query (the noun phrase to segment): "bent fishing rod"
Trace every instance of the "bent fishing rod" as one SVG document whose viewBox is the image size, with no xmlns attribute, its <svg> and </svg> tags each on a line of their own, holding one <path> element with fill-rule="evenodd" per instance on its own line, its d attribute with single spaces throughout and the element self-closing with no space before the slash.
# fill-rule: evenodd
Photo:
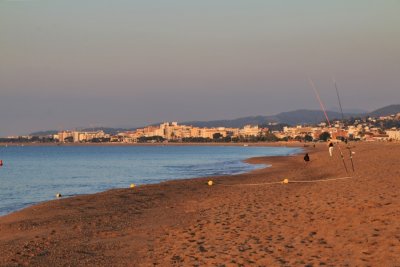
<svg viewBox="0 0 400 267">
<path fill-rule="evenodd" d="M 329 127 L 332 128 L 332 126 L 328 116 L 324 105 L 317 90 L 313 81 L 310 77 L 309 80 L 309 81 L 316 96 L 322 110 L 328 123 Z M 338 143 L 338 147 L 340 152 L 340 155 L 346 172 L 348 175 L 348 172 L 347 165 L 346 165 L 342 150 L 339 144 Z"/>
<path fill-rule="evenodd" d="M 342 117 L 342 118 L 343 124 L 345 120 L 340 97 L 339 92 L 336 81 L 334 78 L 333 81 L 336 91 L 339 105 Z M 350 160 L 351 162 L 353 173 L 355 170 L 353 160 L 353 153 L 351 149 L 351 145 L 347 146 L 347 149 L 349 149 Z"/>
</svg>

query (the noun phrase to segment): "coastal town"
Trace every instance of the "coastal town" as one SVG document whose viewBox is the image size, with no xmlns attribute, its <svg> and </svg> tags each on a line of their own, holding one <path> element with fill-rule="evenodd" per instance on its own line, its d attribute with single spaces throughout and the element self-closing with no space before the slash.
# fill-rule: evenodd
<svg viewBox="0 0 400 267">
<path fill-rule="evenodd" d="M 310 142 L 333 140 L 332 141 L 400 141 L 400 113 L 387 116 L 370 117 L 342 120 L 334 120 L 331 125 L 323 121 L 317 125 L 300 125 L 292 126 L 275 123 L 267 123 L 264 125 L 247 125 L 241 128 L 217 127 L 208 128 L 185 125 L 181 125 L 176 122 L 165 122 L 158 125 L 153 125 L 129 131 L 121 131 L 114 134 L 107 133 L 102 130 L 86 131 L 88 130 L 64 130 L 54 134 L 42 136 L 28 135 L 30 136 L 13 136 L 1 139 L 2 142 L 61 143 L 149 143 L 172 142 L 265 142 L 289 141 Z"/>
</svg>

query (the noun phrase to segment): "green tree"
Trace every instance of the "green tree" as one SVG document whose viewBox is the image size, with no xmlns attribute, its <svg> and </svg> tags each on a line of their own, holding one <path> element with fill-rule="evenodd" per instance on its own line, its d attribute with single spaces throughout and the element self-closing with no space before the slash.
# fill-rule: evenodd
<svg viewBox="0 0 400 267">
<path fill-rule="evenodd" d="M 302 141 L 303 138 L 300 136 L 295 136 L 294 140 L 295 139 L 297 141 Z"/>
<path fill-rule="evenodd" d="M 272 133 L 266 133 L 266 134 L 258 138 L 258 141 L 262 141 L 273 142 L 279 141 L 279 139 Z"/>
<path fill-rule="evenodd" d="M 330 133 L 328 132 L 324 132 L 319 135 L 319 139 L 325 141 L 325 142 L 329 140 L 331 137 Z"/>
<path fill-rule="evenodd" d="M 73 138 L 71 135 L 70 137 L 66 137 L 64 140 L 64 142 L 73 142 Z"/>
<path fill-rule="evenodd" d="M 214 132 L 213 137 L 214 140 L 221 139 L 223 137 L 221 133 L 215 133 Z"/>
<path fill-rule="evenodd" d="M 313 137 L 309 135 L 305 135 L 304 140 L 307 142 L 312 142 L 313 141 Z"/>
</svg>

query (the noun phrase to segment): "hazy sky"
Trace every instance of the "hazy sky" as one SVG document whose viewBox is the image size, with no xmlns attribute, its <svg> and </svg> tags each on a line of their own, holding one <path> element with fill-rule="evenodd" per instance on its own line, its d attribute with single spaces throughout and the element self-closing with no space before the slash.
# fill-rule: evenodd
<svg viewBox="0 0 400 267">
<path fill-rule="evenodd" d="M 0 0 L 0 136 L 22 134 L 45 129 L 69 129 L 88 126 L 134 127 L 166 120 L 170 121 L 228 119 L 251 115 L 268 115 L 300 108 L 319 108 L 306 77 L 313 78 L 327 107 L 338 106 L 331 76 L 337 79 L 344 107 L 371 110 L 390 104 L 400 104 L 400 0 L 386 1 L 287 1 L 247 0 L 155 1 L 47 0 Z"/>
</svg>

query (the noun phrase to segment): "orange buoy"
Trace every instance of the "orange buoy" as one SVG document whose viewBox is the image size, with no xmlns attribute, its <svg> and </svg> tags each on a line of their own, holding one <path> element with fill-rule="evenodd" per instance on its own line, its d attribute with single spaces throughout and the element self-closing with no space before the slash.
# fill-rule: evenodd
<svg viewBox="0 0 400 267">
<path fill-rule="evenodd" d="M 3 162 L 4 161 L 0 160 L 0 167 L 3 166 Z"/>
</svg>

